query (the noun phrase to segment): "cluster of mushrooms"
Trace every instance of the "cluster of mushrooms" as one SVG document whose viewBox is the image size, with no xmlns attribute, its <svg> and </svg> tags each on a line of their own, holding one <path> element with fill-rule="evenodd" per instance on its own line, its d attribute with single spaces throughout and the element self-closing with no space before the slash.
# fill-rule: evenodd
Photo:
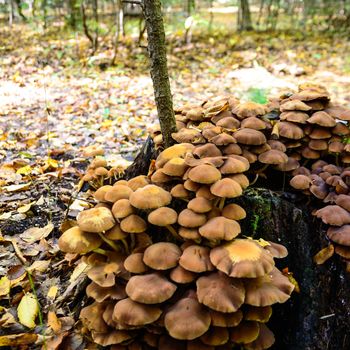
<svg viewBox="0 0 350 350">
<path fill-rule="evenodd" d="M 272 313 L 272 304 L 287 302 L 295 285 L 276 268 L 274 259 L 286 257 L 287 253 L 285 246 L 260 239 L 252 239 L 249 232 L 241 232 L 239 221 L 245 219 L 246 211 L 235 202 L 249 185 L 265 173 L 267 166 L 291 176 L 290 186 L 335 205 L 318 210 L 316 215 L 329 224 L 328 237 L 336 244 L 335 251 L 344 258 L 350 221 L 346 206 L 350 207 L 347 200 L 346 138 L 350 116 L 347 110 L 330 105 L 328 93 L 321 87 L 308 84 L 300 87 L 300 92 L 284 95 L 265 106 L 251 102 L 241 103 L 234 98 L 228 97 L 208 101 L 199 106 L 187 105 L 176 111 L 177 132 L 172 135 L 177 144 L 162 151 L 152 165 L 148 174 L 102 186 L 93 194 L 98 203 L 94 208 L 83 211 L 77 216 L 77 226 L 66 230 L 59 239 L 60 249 L 67 253 L 80 254 L 90 267 L 87 274 L 91 282 L 85 291 L 92 302 L 81 310 L 80 319 L 92 342 L 113 350 L 160 349 L 208 350 L 213 349 L 268 349 L 274 344 L 274 335 L 266 325 Z M 162 135 L 155 129 L 153 136 L 156 146 L 161 147 Z M 322 160 L 331 155 L 343 166 L 329 164 Z M 307 167 L 310 158 L 315 163 Z M 338 213 L 332 215 L 335 206 Z"/>
</svg>

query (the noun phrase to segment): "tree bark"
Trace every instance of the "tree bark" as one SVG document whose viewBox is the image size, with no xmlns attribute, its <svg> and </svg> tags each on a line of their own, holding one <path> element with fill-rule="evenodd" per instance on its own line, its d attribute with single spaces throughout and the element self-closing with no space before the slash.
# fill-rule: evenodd
<svg viewBox="0 0 350 350">
<path fill-rule="evenodd" d="M 239 31 L 252 30 L 253 28 L 251 19 L 251 15 L 250 11 L 249 2 L 248 0 L 240 0 L 240 4 L 238 14 L 238 29 Z"/>
<path fill-rule="evenodd" d="M 160 0 L 143 0 L 143 9 L 148 38 L 148 51 L 150 59 L 150 66 L 151 76 L 153 83 L 155 99 L 156 104 L 164 143 L 165 147 L 168 147 L 174 143 L 171 134 L 176 131 L 176 125 L 169 79 L 167 66 L 167 62 L 165 40 L 165 35 Z"/>
</svg>

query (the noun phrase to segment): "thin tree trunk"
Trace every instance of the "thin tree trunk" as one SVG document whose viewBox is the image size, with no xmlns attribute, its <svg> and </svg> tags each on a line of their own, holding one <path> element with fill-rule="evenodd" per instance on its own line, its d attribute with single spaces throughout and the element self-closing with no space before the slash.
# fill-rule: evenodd
<svg viewBox="0 0 350 350">
<path fill-rule="evenodd" d="M 148 48 L 151 64 L 151 75 L 153 83 L 155 99 L 164 143 L 165 147 L 168 147 L 174 143 L 171 134 L 176 131 L 176 123 L 174 114 L 172 98 L 168 73 L 165 40 L 165 35 L 160 0 L 143 0 L 143 8 L 148 38 Z"/>
<path fill-rule="evenodd" d="M 13 0 L 9 0 L 9 25 L 12 26 L 14 19 L 14 4 Z"/>
<path fill-rule="evenodd" d="M 241 31 L 248 30 L 252 30 L 253 28 L 251 19 L 251 15 L 249 5 L 249 1 L 247 0 L 240 0 L 240 4 L 238 14 L 238 29 Z"/>
<path fill-rule="evenodd" d="M 87 22 L 87 17 L 86 15 L 85 4 L 83 0 L 81 4 L 81 8 L 82 20 L 84 33 L 91 43 L 92 47 L 93 51 L 94 49 L 94 39 L 89 31 L 89 30 Z M 91 52 L 94 53 L 94 52 L 95 51 Z"/>
<path fill-rule="evenodd" d="M 94 22 L 95 22 L 94 25 L 95 26 L 94 31 L 93 46 L 94 52 L 96 52 L 98 47 L 98 27 L 99 23 L 98 8 L 98 0 L 93 0 L 92 3 L 93 12 Z"/>
</svg>

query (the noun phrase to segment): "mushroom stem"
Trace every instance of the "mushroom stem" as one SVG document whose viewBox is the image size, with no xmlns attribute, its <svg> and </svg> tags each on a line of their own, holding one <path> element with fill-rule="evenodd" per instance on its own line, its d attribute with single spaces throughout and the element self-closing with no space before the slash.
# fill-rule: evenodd
<svg viewBox="0 0 350 350">
<path fill-rule="evenodd" d="M 253 186 L 255 184 L 259 177 L 259 174 L 257 173 L 256 172 L 254 180 L 250 183 L 250 186 Z"/>
<path fill-rule="evenodd" d="M 129 254 L 129 247 L 125 239 L 121 239 L 122 242 L 124 246 L 125 250 L 126 253 Z"/>
<path fill-rule="evenodd" d="M 108 244 L 111 248 L 117 252 L 119 252 L 120 251 L 120 247 L 117 245 L 111 240 L 105 237 L 102 233 L 98 232 L 98 234 L 103 241 Z"/>
<path fill-rule="evenodd" d="M 103 255 L 108 256 L 108 252 L 105 250 L 101 248 L 97 248 L 93 250 L 93 252 Z"/>
<path fill-rule="evenodd" d="M 136 242 L 135 238 L 135 234 L 131 233 L 130 236 L 130 243 L 131 251 L 135 248 Z"/>
<path fill-rule="evenodd" d="M 225 197 L 222 197 L 220 200 L 218 208 L 221 210 L 224 208 L 225 202 Z"/>
<path fill-rule="evenodd" d="M 167 225 L 166 227 L 171 233 L 176 240 L 178 240 L 183 241 L 183 240 L 178 234 L 174 228 L 171 225 Z"/>
<path fill-rule="evenodd" d="M 257 171 L 256 173 L 258 176 L 262 174 L 267 168 L 269 165 L 270 164 L 265 164 L 262 168 Z"/>
</svg>

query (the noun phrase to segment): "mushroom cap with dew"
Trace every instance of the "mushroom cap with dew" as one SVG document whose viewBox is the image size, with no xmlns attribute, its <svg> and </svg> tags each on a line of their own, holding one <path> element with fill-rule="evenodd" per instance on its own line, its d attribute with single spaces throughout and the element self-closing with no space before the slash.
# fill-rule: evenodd
<svg viewBox="0 0 350 350">
<path fill-rule="evenodd" d="M 194 298 L 183 298 L 174 304 L 166 313 L 164 319 L 164 325 L 171 337 L 181 340 L 191 340 L 199 337 L 205 333 L 209 328 L 211 320 L 209 312 Z"/>
<path fill-rule="evenodd" d="M 127 199 L 120 199 L 113 204 L 112 209 L 111 209 L 113 214 L 116 219 L 122 219 L 132 214 L 134 214 L 134 209 L 131 205 L 129 200 Z"/>
<path fill-rule="evenodd" d="M 262 307 L 265 306 L 272 305 L 276 303 L 284 303 L 289 299 L 291 294 L 294 289 L 294 285 L 290 282 L 288 278 L 281 273 L 276 267 L 273 270 L 263 276 L 253 279 L 246 279 L 244 283 L 246 291 L 245 304 Z"/>
<path fill-rule="evenodd" d="M 247 344 L 245 344 L 245 349 L 250 350 L 262 350 L 270 348 L 274 343 L 275 342 L 275 338 L 273 333 L 264 323 L 260 323 L 259 326 L 259 334 L 257 338 L 252 342 Z"/>
<path fill-rule="evenodd" d="M 77 221 L 79 228 L 83 231 L 89 232 L 93 232 L 97 233 L 106 231 L 110 229 L 115 225 L 115 221 L 112 212 L 108 208 L 104 207 L 100 207 L 98 208 L 94 208 L 83 211 L 79 213 L 77 217 Z"/>
<path fill-rule="evenodd" d="M 211 165 L 206 164 L 202 164 L 195 167 L 190 170 L 188 174 L 189 179 L 193 181 L 194 182 L 202 184 L 211 184 L 221 179 L 221 174 L 219 170 L 215 167 Z"/>
<path fill-rule="evenodd" d="M 166 207 L 163 207 L 156 209 L 149 214 L 148 217 L 148 222 L 149 222 L 154 225 L 159 226 L 167 226 L 173 224 L 177 222 L 177 217 L 178 217 L 177 213 L 174 209 Z"/>
<path fill-rule="evenodd" d="M 171 194 L 162 188 L 158 186 L 154 185 L 147 185 L 138 189 L 129 196 L 130 204 L 136 208 L 145 210 L 148 209 L 155 209 L 164 206 L 168 205 L 171 201 Z"/>
<path fill-rule="evenodd" d="M 144 263 L 148 266 L 156 270 L 165 270 L 170 269 L 178 265 L 178 262 L 182 253 L 181 249 L 177 245 L 173 243 L 164 242 L 160 242 L 151 245 L 145 250 L 143 258 Z"/>
<path fill-rule="evenodd" d="M 284 153 L 281 151 L 273 149 L 271 149 L 259 155 L 258 158 L 259 162 L 263 163 L 264 164 L 276 165 L 283 164 L 287 163 L 288 159 L 288 156 Z"/>
<path fill-rule="evenodd" d="M 337 205 L 329 205 L 325 207 L 316 211 L 315 215 L 319 218 L 326 224 L 328 224 L 334 226 L 341 226 L 345 224 L 350 224 L 350 214 L 348 211 Z"/>
<path fill-rule="evenodd" d="M 260 328 L 259 327 L 259 323 L 254 321 L 242 321 L 240 324 L 230 330 L 230 338 L 234 343 L 241 344 L 245 344 L 253 342 L 258 337 Z"/>
<path fill-rule="evenodd" d="M 134 301 L 144 304 L 158 304 L 170 299 L 177 289 L 176 285 L 170 282 L 163 276 L 159 273 L 149 273 L 151 274 L 140 275 L 131 277 L 128 282 L 126 286 L 125 290 L 128 296 Z"/>
<path fill-rule="evenodd" d="M 209 219 L 204 225 L 199 228 L 199 232 L 201 236 L 206 238 L 209 240 L 225 240 L 229 241 L 238 236 L 241 231 L 240 225 L 234 220 L 229 219 L 223 216 L 219 216 Z"/>
<path fill-rule="evenodd" d="M 245 295 L 245 290 L 242 282 L 238 279 L 235 280 L 220 272 L 214 272 L 209 275 L 200 277 L 196 282 L 198 301 L 213 310 L 226 313 L 231 313 L 236 312 L 240 308 L 244 301 Z"/>
<path fill-rule="evenodd" d="M 242 128 L 234 133 L 234 136 L 238 143 L 245 145 L 254 145 L 254 146 L 263 144 L 267 142 L 265 135 L 260 131 L 252 129 L 246 128 Z"/>
<path fill-rule="evenodd" d="M 78 226 L 69 229 L 64 232 L 59 238 L 58 243 L 60 250 L 66 253 L 81 254 L 85 254 L 91 251 L 100 247 L 102 243 L 102 239 L 95 233 L 82 231 Z"/>
<path fill-rule="evenodd" d="M 231 277 L 242 278 L 254 278 L 262 276 L 271 271 L 274 267 L 274 261 L 270 253 L 266 251 L 257 243 L 252 240 L 244 239 L 237 239 L 233 241 L 223 244 L 212 249 L 210 253 L 210 260 L 215 267 Z"/>
<path fill-rule="evenodd" d="M 141 274 L 149 270 L 148 266 L 144 264 L 143 259 L 143 253 L 132 253 L 125 259 L 124 264 L 124 268 L 128 271 L 135 274 Z"/>
<path fill-rule="evenodd" d="M 220 180 L 219 180 L 212 185 L 211 185 L 210 189 L 211 193 L 218 197 L 225 198 L 234 198 L 242 195 L 242 188 L 239 183 L 234 180 L 230 178 L 224 178 Z"/>
<path fill-rule="evenodd" d="M 210 248 L 198 245 L 191 245 L 184 249 L 179 261 L 180 266 L 189 271 L 199 273 L 214 270 L 214 267 L 210 260 L 209 254 L 210 252 Z"/>
<path fill-rule="evenodd" d="M 160 308 L 154 305 L 148 305 L 142 304 L 135 302 L 129 298 L 127 298 L 117 302 L 114 308 L 113 314 L 113 318 L 116 322 L 120 322 L 127 325 L 132 326 L 141 326 L 153 323 L 161 316 L 162 312 Z"/>
<path fill-rule="evenodd" d="M 240 206 L 234 203 L 230 203 L 223 208 L 222 212 L 222 216 L 232 220 L 241 220 L 245 218 L 246 216 L 246 211 Z"/>
<path fill-rule="evenodd" d="M 185 209 L 180 212 L 180 213 L 178 217 L 178 223 L 182 226 L 192 228 L 202 226 L 206 221 L 206 215 L 201 213 L 197 213 L 189 209 Z"/>
<path fill-rule="evenodd" d="M 120 225 L 121 229 L 125 232 L 130 233 L 139 233 L 144 232 L 147 228 L 147 223 L 139 216 L 135 214 L 133 214 L 121 220 Z"/>
</svg>

